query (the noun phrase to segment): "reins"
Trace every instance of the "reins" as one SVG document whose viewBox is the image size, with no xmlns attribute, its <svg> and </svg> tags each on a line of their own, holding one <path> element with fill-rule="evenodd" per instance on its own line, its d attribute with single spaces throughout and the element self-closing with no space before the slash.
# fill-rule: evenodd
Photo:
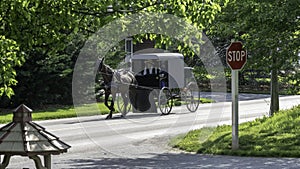
<svg viewBox="0 0 300 169">
<path fill-rule="evenodd" d="M 117 79 L 117 77 L 115 76 L 118 71 L 118 70 L 111 69 L 109 66 L 108 68 L 113 72 L 109 73 L 101 72 L 101 71 L 99 72 L 103 75 L 112 76 L 112 81 L 111 81 L 107 83 L 103 83 L 108 86 L 113 86 L 111 85 L 115 84 L 117 85 L 114 85 L 118 87 L 121 83 L 121 85 L 136 86 L 136 84 L 132 85 L 134 84 L 128 83 L 123 83 L 122 84 L 121 79 Z M 117 80 L 114 82 L 113 80 L 114 76 Z"/>
</svg>

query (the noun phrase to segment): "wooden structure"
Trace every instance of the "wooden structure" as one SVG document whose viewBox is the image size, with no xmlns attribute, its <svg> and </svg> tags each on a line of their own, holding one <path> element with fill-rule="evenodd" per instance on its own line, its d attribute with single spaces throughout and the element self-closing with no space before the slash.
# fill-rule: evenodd
<svg viewBox="0 0 300 169">
<path fill-rule="evenodd" d="M 32 110 L 23 104 L 16 108 L 13 112 L 13 121 L 0 129 L 0 155 L 4 155 L 4 159 L 2 160 L 2 164 L 0 164 L 0 169 L 4 169 L 8 166 L 10 158 L 16 155 L 23 156 L 27 156 L 34 161 L 37 169 L 51 169 L 51 155 L 55 155 L 66 152 L 71 146 L 59 140 L 59 138 L 52 134 L 47 132 L 45 128 L 33 122 L 31 114 Z M 44 166 L 41 160 L 39 156 L 44 156 Z"/>
</svg>

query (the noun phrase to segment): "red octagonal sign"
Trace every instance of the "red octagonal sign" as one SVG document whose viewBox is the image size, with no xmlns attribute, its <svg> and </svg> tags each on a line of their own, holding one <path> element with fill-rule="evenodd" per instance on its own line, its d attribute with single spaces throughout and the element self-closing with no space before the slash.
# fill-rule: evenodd
<svg viewBox="0 0 300 169">
<path fill-rule="evenodd" d="M 241 42 L 232 42 L 228 49 L 227 48 L 226 55 L 226 61 L 228 65 L 229 65 L 232 70 L 238 70 L 242 69 L 247 61 L 247 52 L 244 48 L 243 50 L 243 46 Z"/>
</svg>

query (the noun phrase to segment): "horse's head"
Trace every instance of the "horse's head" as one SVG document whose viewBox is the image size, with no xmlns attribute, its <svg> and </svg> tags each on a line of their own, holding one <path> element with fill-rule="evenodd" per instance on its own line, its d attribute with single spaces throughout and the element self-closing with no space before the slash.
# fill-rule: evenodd
<svg viewBox="0 0 300 169">
<path fill-rule="evenodd" d="M 104 72 L 105 67 L 104 64 L 104 56 L 102 59 L 98 59 L 98 64 L 100 62 L 99 66 L 98 67 L 98 72 Z"/>
<path fill-rule="evenodd" d="M 99 64 L 97 71 L 97 72 L 102 73 L 108 73 L 106 72 L 110 70 L 107 69 L 109 69 L 107 65 L 104 64 L 104 56 L 102 59 L 98 59 L 97 64 L 98 65 Z"/>
<path fill-rule="evenodd" d="M 105 83 L 107 83 L 111 82 L 113 77 L 114 71 L 113 69 L 108 66 L 109 65 L 104 64 L 104 58 L 100 59 L 97 61 L 100 62 L 98 68 L 97 73 L 100 73 L 102 76 Z"/>
</svg>

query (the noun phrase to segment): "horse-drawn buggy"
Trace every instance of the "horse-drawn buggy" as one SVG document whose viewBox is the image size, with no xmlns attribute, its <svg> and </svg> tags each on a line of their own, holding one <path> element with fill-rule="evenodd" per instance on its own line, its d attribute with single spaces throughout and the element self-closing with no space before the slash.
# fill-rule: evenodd
<svg viewBox="0 0 300 169">
<path fill-rule="evenodd" d="M 124 117 L 129 111 L 136 112 L 157 112 L 158 108 L 163 115 L 166 115 L 170 113 L 175 102 L 175 100 L 181 104 L 186 104 L 187 109 L 192 112 L 196 111 L 200 102 L 200 94 L 197 84 L 193 75 L 191 67 L 185 67 L 183 55 L 178 53 L 148 53 L 144 54 L 136 54 L 132 56 L 129 63 L 125 63 L 128 65 L 127 70 L 122 69 L 114 71 L 112 71 L 113 76 L 109 83 L 111 91 L 114 96 L 113 97 L 117 104 L 117 109 Z M 130 74 L 130 78 L 127 77 L 127 80 L 122 80 L 122 74 L 126 75 L 126 72 Z M 122 91 L 121 86 L 124 88 L 124 84 L 127 92 Z"/>
</svg>

